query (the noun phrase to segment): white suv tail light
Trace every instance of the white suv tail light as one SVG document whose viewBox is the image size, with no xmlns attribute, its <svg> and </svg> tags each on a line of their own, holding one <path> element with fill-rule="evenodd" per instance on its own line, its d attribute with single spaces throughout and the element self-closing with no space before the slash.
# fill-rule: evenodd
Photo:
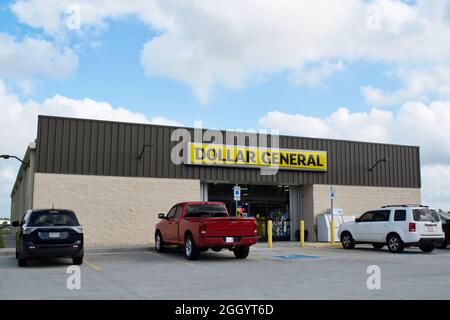
<svg viewBox="0 0 450 320">
<path fill-rule="evenodd" d="M 409 225 L 409 232 L 415 232 L 416 230 L 416 223 L 412 222 L 410 222 Z"/>
</svg>

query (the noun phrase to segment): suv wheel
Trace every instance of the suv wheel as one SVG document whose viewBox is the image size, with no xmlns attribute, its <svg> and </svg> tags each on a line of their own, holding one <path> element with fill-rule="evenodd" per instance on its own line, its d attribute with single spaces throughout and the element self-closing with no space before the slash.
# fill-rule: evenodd
<svg viewBox="0 0 450 320">
<path fill-rule="evenodd" d="M 341 236 L 341 240 L 342 246 L 346 249 L 353 249 L 355 246 L 355 242 L 352 236 L 349 232 L 344 232 Z"/>
<path fill-rule="evenodd" d="M 426 244 L 428 245 L 423 245 L 419 246 L 420 250 L 426 253 L 428 253 L 434 251 L 435 247 L 435 246 L 431 244 Z"/>
<path fill-rule="evenodd" d="M 160 253 L 165 251 L 164 243 L 160 232 L 158 230 L 155 234 L 155 247 L 156 251 Z"/>
<path fill-rule="evenodd" d="M 249 254 L 249 250 L 250 250 L 249 246 L 238 246 L 233 249 L 234 254 L 237 259 L 246 259 Z"/>
<path fill-rule="evenodd" d="M 440 249 L 446 249 L 448 245 L 448 241 L 447 239 L 443 241 L 438 247 Z"/>
<path fill-rule="evenodd" d="M 188 235 L 185 240 L 185 245 L 184 249 L 186 258 L 189 260 L 196 260 L 198 259 L 200 255 L 200 251 L 198 247 L 196 246 L 193 238 L 192 235 Z"/>
<path fill-rule="evenodd" d="M 404 248 L 404 244 L 400 237 L 396 234 L 392 234 L 388 236 L 387 243 L 388 248 L 391 252 L 395 253 L 399 253 L 403 252 Z"/>
<path fill-rule="evenodd" d="M 73 265 L 81 265 L 83 262 L 83 256 L 79 257 L 75 257 L 71 259 L 73 260 Z"/>
<path fill-rule="evenodd" d="M 23 267 L 27 266 L 28 262 L 28 260 L 27 259 L 23 259 L 19 258 L 18 261 L 18 265 L 19 267 Z"/>
</svg>

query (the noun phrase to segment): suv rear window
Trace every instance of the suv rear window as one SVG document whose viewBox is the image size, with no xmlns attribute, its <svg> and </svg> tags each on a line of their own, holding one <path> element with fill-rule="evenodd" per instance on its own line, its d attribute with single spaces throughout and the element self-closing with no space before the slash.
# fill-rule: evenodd
<svg viewBox="0 0 450 320">
<path fill-rule="evenodd" d="M 46 210 L 44 211 L 35 211 L 31 214 L 29 219 L 28 226 L 38 227 L 39 226 L 79 226 L 79 223 L 76 217 L 74 212 L 70 211 L 52 210 Z"/>
<path fill-rule="evenodd" d="M 436 210 L 425 208 L 421 208 L 423 209 L 413 209 L 413 217 L 415 221 L 438 222 L 440 220 L 439 216 Z"/>
<path fill-rule="evenodd" d="M 225 205 L 217 204 L 200 204 L 196 205 L 190 205 L 187 207 L 185 217 L 228 217 L 227 211 Z"/>
</svg>

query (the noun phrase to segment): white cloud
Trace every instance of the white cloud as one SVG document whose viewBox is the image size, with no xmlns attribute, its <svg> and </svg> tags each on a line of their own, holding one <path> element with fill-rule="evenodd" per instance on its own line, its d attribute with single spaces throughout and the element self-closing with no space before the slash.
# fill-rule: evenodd
<svg viewBox="0 0 450 320">
<path fill-rule="evenodd" d="M 166 125 L 180 125 L 180 123 L 160 116 L 148 117 L 145 114 L 131 111 L 122 107 L 114 107 L 106 102 L 97 101 L 88 98 L 82 99 L 74 99 L 58 95 L 48 98 L 41 102 L 30 100 L 22 102 L 17 95 L 10 92 L 4 82 L 0 80 L 0 146 L 7 149 L 1 152 L 22 155 L 27 144 L 35 139 L 36 132 L 37 116 L 40 114 L 84 118 L 108 120 L 141 123 L 150 123 Z"/>
<path fill-rule="evenodd" d="M 308 0 L 291 1 L 253 0 L 206 1 L 146 0 L 129 1 L 115 0 L 18 0 L 11 8 L 20 21 L 36 28 L 41 28 L 47 33 L 57 37 L 72 31 L 67 28 L 67 8 L 75 3 L 80 9 L 81 32 L 105 28 L 109 19 L 120 19 L 126 17 L 135 17 L 158 31 L 159 35 L 144 44 L 141 54 L 141 62 L 147 75 L 165 76 L 188 84 L 202 101 L 206 103 L 217 86 L 238 89 L 281 71 L 293 72 L 293 79 L 298 79 L 298 72 L 304 70 L 304 64 L 332 61 L 364 59 L 398 64 L 431 63 L 447 63 L 450 52 L 450 26 L 447 21 L 448 0 L 424 0 L 411 4 L 396 0 L 346 0 L 340 1 L 318 0 L 312 2 Z M 315 84 L 333 73 L 327 66 L 321 70 L 300 77 L 300 84 Z M 371 24 L 375 20 L 375 29 Z"/>
<path fill-rule="evenodd" d="M 317 117 L 308 117 L 301 114 L 288 114 L 277 111 L 270 112 L 258 120 L 260 124 L 267 128 L 279 129 L 280 131 L 289 134 L 299 135 L 313 137 L 327 137 L 339 139 L 355 139 L 367 141 L 375 141 L 384 142 L 388 141 L 391 134 L 391 126 L 393 122 L 393 114 L 389 111 L 384 111 L 374 108 L 368 112 L 364 112 L 350 113 L 348 109 L 344 108 L 340 108 L 328 116 L 323 118 Z"/>
<path fill-rule="evenodd" d="M 343 62 L 339 61 L 335 63 L 326 61 L 319 65 L 310 67 L 306 66 L 307 65 L 303 66 L 297 71 L 292 72 L 290 78 L 294 83 L 311 87 L 322 86 L 325 80 L 326 80 L 332 76 L 337 72 L 341 71 L 345 69 Z"/>
<path fill-rule="evenodd" d="M 15 181 L 16 173 L 13 168 L 12 166 L 8 166 L 3 168 L 0 170 L 0 181 L 5 181 L 11 183 Z"/>
<path fill-rule="evenodd" d="M 305 136 L 335 138 L 401 144 L 418 145 L 421 149 L 423 198 L 425 203 L 445 209 L 450 210 L 450 129 L 450 101 L 435 101 L 427 105 L 421 102 L 407 102 L 397 112 L 389 111 L 384 111 L 374 108 L 367 112 L 359 112 L 351 113 L 347 108 L 341 108 L 326 117 L 308 117 L 301 114 L 288 114 L 277 111 L 269 112 L 258 120 L 264 128 L 278 129 L 283 133 Z"/>
<path fill-rule="evenodd" d="M 127 109 L 119 107 L 113 107 L 109 103 L 96 101 L 88 98 L 84 99 L 73 99 L 58 95 L 51 98 L 46 99 L 42 102 L 38 102 L 31 100 L 25 101 L 21 101 L 18 96 L 14 94 L 9 90 L 4 82 L 0 80 L 0 154 L 11 154 L 22 157 L 25 152 L 26 146 L 36 138 L 37 122 L 38 114 L 74 117 L 142 123 L 150 123 L 166 125 L 181 125 L 176 121 L 167 119 L 161 116 L 149 117 L 141 113 L 131 111 Z M 16 174 L 18 165 L 11 167 L 12 160 L 0 160 L 0 210 L 5 210 L 6 206 L 9 206 L 9 196 Z"/>
<path fill-rule="evenodd" d="M 66 47 L 60 48 L 45 40 L 37 39 L 26 37 L 19 42 L 11 36 L 5 33 L 0 33 L 0 76 L 4 78 L 13 80 L 18 84 L 26 91 L 30 91 L 32 86 L 31 81 L 33 78 L 46 76 L 54 78 L 62 78 L 72 74 L 78 65 L 78 57 L 72 50 Z"/>
<path fill-rule="evenodd" d="M 450 210 L 450 165 L 438 164 L 440 165 L 424 165 L 422 168 L 422 183 L 424 187 L 423 192 L 424 203 L 428 204 L 434 207 L 443 209 L 444 210 Z"/>
<path fill-rule="evenodd" d="M 429 100 L 429 95 L 437 95 L 440 97 L 450 97 L 450 66 L 442 65 L 425 68 L 400 68 L 395 74 L 405 86 L 404 88 L 390 92 L 387 92 L 381 89 L 370 86 L 366 86 L 362 87 L 362 93 L 368 103 L 374 105 L 394 105 L 402 103 L 413 98 L 421 98 L 421 100 Z"/>
</svg>

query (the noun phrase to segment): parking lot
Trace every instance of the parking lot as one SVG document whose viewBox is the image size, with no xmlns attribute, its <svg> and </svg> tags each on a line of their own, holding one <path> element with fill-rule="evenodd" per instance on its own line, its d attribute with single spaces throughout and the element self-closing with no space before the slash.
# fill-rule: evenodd
<svg viewBox="0 0 450 320">
<path fill-rule="evenodd" d="M 14 255 L 0 255 L 0 299 L 450 299 L 450 250 L 438 250 L 428 255 L 415 248 L 408 249 L 402 254 L 392 254 L 385 249 L 375 250 L 368 246 L 362 246 L 353 250 L 344 250 L 339 246 L 309 245 L 301 250 L 296 243 L 275 243 L 273 249 L 268 249 L 265 244 L 259 244 L 251 250 L 250 256 L 245 260 L 236 260 L 231 252 L 207 252 L 197 261 L 186 261 L 181 251 L 173 250 L 160 254 L 151 249 L 113 252 L 86 252 L 85 262 L 81 267 L 81 289 L 68 289 L 66 283 L 68 278 L 67 267 L 71 266 L 70 260 L 61 259 L 57 260 L 32 261 L 27 268 L 18 268 Z M 381 270 L 380 289 L 367 289 L 367 267 L 377 265 Z"/>
</svg>

